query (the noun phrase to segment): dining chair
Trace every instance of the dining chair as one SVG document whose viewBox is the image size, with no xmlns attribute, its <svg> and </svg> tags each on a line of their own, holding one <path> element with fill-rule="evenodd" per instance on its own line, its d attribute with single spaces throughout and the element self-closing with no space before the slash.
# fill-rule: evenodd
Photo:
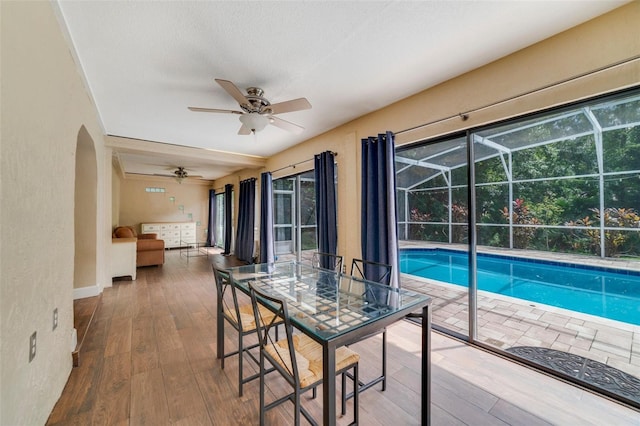
<svg viewBox="0 0 640 426">
<path fill-rule="evenodd" d="M 239 298 L 235 287 L 231 281 L 229 273 L 212 265 L 214 275 L 218 294 L 218 300 L 222 301 L 222 306 L 218 308 L 222 310 L 222 318 L 236 330 L 238 338 L 238 349 L 232 352 L 224 353 L 224 339 L 221 343 L 222 347 L 221 368 L 224 369 L 225 365 L 225 358 L 238 355 L 238 368 L 239 396 L 243 396 L 243 385 L 246 383 L 259 377 L 259 372 L 248 377 L 244 377 L 243 364 L 245 353 L 259 366 L 259 360 L 250 350 L 259 347 L 259 343 L 253 343 L 246 346 L 244 341 L 247 336 L 254 337 L 256 332 L 256 325 L 253 307 L 249 299 L 244 303 L 239 302 Z M 262 314 L 266 319 L 274 319 L 274 314 L 266 308 Z M 278 332 L 277 325 L 282 322 L 275 321 L 275 332 Z"/>
<path fill-rule="evenodd" d="M 255 323 L 260 325 L 258 330 L 260 349 L 260 426 L 265 424 L 265 412 L 287 401 L 291 401 L 294 405 L 294 425 L 299 426 L 301 415 L 314 425 L 318 424 L 306 409 L 301 405 L 301 395 L 310 389 L 314 389 L 323 383 L 323 353 L 322 346 L 306 335 L 301 333 L 294 333 L 285 300 L 266 294 L 250 284 L 250 292 L 253 304 L 255 319 Z M 354 409 L 353 424 L 358 424 L 359 414 L 359 391 L 357 386 L 359 354 L 346 347 L 340 347 L 335 352 L 336 374 L 342 374 L 342 395 L 346 394 L 346 380 L 345 373 L 352 370 L 351 376 L 354 377 Z M 293 389 L 292 392 L 265 405 L 265 359 L 269 362 L 282 376 Z M 273 339 L 270 330 L 277 322 L 281 321 L 284 325 L 286 337 L 281 340 Z M 275 315 L 267 316 L 263 315 L 268 304 Z M 341 407 L 343 416 L 346 411 L 346 401 L 343 397 Z"/>
<path fill-rule="evenodd" d="M 312 256 L 312 266 L 315 268 L 321 268 L 323 269 L 334 270 L 338 273 L 342 273 L 343 257 L 340 255 L 335 254 L 320 252 L 314 252 Z"/>
<path fill-rule="evenodd" d="M 390 285 L 393 270 L 392 266 L 387 264 L 354 258 L 352 261 L 350 276 L 367 281 L 371 281 L 386 285 Z M 358 384 L 359 391 L 363 391 L 373 386 L 378 383 L 382 382 L 382 391 L 386 390 L 387 353 L 387 346 L 386 327 L 382 332 L 382 373 L 377 377 L 365 383 L 354 378 L 348 372 L 346 375 Z M 364 340 L 381 333 L 376 331 L 376 333 L 364 336 L 360 341 Z M 343 395 L 343 399 L 349 399 L 352 395 Z"/>
</svg>

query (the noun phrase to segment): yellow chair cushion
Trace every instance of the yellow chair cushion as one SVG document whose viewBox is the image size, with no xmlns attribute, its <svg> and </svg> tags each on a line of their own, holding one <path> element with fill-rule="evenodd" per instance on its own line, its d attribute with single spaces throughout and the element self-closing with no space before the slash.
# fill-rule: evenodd
<svg viewBox="0 0 640 426">
<path fill-rule="evenodd" d="M 304 388 L 312 385 L 321 382 L 323 378 L 322 363 L 322 346 L 304 334 L 293 335 L 294 354 L 296 358 L 300 379 L 300 386 Z M 291 361 L 289 355 L 287 338 L 265 348 L 266 351 L 282 366 L 292 372 Z M 336 350 L 336 372 L 356 364 L 359 360 L 359 355 L 352 350 L 346 347 L 341 347 Z"/>
<path fill-rule="evenodd" d="M 256 329 L 255 318 L 252 304 L 245 304 L 238 307 L 243 331 L 246 332 L 254 331 Z M 275 315 L 272 311 L 259 304 L 258 308 L 264 322 L 270 324 Z M 228 316 L 231 320 L 237 324 L 236 314 L 234 309 L 232 308 L 225 307 L 224 311 L 226 316 Z"/>
</svg>

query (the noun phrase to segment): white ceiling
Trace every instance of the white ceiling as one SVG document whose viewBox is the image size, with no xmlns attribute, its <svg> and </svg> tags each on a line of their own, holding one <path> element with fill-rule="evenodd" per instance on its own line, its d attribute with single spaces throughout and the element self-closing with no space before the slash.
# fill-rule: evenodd
<svg viewBox="0 0 640 426">
<path fill-rule="evenodd" d="M 628 1 L 481 1 L 260 1 L 56 1 L 67 28 L 106 134 L 118 137 L 108 139 L 126 173 L 171 174 L 171 167 L 184 166 L 193 174 L 212 180 L 242 168 L 259 166 L 261 157 L 269 156 L 351 120 L 514 52 L 622 5 Z M 239 110 L 237 102 L 216 83 L 213 78 L 231 80 L 242 90 L 250 86 L 261 87 L 272 104 L 305 96 L 313 109 L 278 115 L 283 118 L 306 128 L 299 136 L 270 125 L 255 136 L 237 136 L 240 123 L 237 115 L 191 112 L 188 106 Z M 217 150 L 241 155 L 219 154 Z"/>
</svg>

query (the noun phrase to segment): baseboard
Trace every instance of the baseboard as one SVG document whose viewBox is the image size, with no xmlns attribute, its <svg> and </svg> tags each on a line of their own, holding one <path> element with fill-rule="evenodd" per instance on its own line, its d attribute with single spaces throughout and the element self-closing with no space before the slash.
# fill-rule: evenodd
<svg viewBox="0 0 640 426">
<path fill-rule="evenodd" d="M 91 286 L 79 288 L 75 288 L 73 291 L 73 300 L 81 299 L 100 295 L 102 291 L 101 287 L 97 285 L 93 285 L 95 286 Z"/>
</svg>

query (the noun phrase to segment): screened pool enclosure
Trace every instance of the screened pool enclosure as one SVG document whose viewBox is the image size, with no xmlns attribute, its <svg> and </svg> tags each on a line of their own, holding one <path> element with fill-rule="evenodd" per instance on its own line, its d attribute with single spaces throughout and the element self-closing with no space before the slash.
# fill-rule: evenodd
<svg viewBox="0 0 640 426">
<path fill-rule="evenodd" d="M 640 255 L 639 225 L 640 191 L 640 95 L 635 95 L 604 101 L 477 131 L 469 135 L 474 162 L 473 173 L 469 176 L 467 135 L 398 151 L 396 158 L 400 239 L 434 241 L 448 243 L 467 243 L 469 179 L 475 182 L 477 245 L 586 254 L 608 257 Z"/>
<path fill-rule="evenodd" d="M 401 248 L 402 285 L 433 296 L 433 327 L 491 349 L 498 351 L 640 408 L 640 245 L 640 90 L 636 89 L 449 136 L 397 148 L 396 159 L 398 226 Z M 556 267 L 580 268 L 580 272 L 557 273 Z M 599 271 L 613 271 L 623 277 L 614 279 Z"/>
</svg>

